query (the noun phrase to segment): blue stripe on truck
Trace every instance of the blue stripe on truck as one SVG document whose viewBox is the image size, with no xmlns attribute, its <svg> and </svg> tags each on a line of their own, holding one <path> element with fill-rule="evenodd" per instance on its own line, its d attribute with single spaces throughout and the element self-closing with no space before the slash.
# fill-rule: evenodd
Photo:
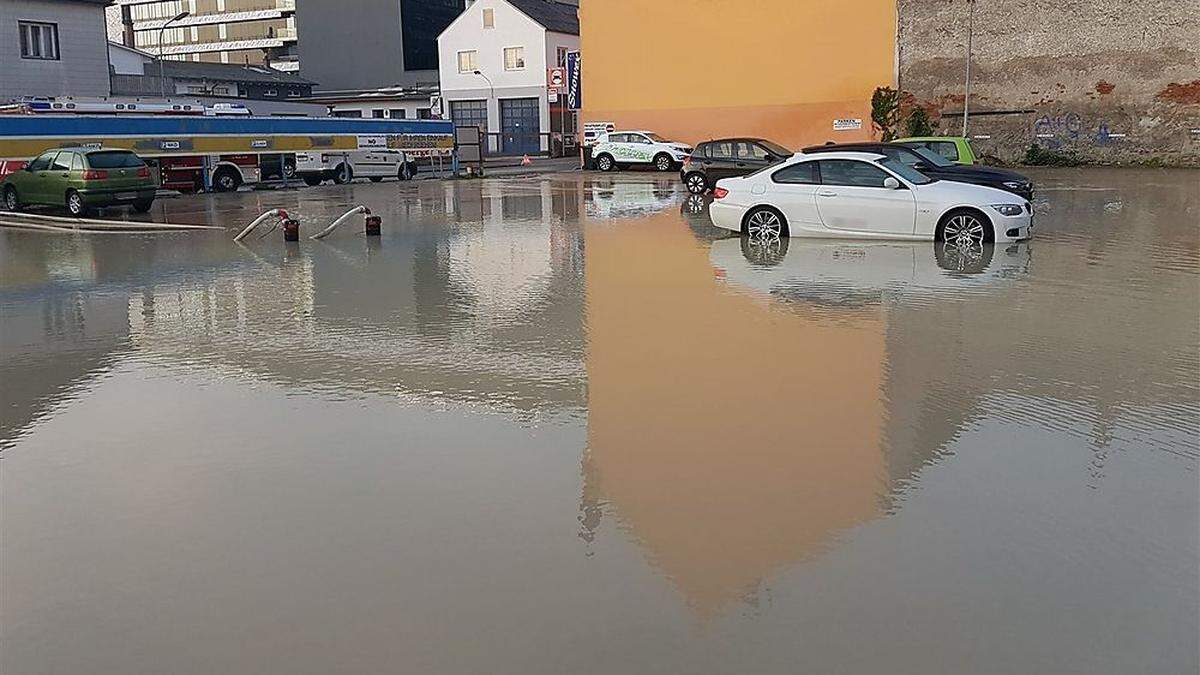
<svg viewBox="0 0 1200 675">
<path fill-rule="evenodd" d="M 396 120 L 388 119 L 249 117 L 136 115 L 105 116 L 101 115 L 0 115 L 0 137 L 65 136 L 168 135 L 320 135 L 324 134 L 369 135 L 423 134 L 440 135 L 454 135 L 454 124 L 448 120 Z"/>
</svg>

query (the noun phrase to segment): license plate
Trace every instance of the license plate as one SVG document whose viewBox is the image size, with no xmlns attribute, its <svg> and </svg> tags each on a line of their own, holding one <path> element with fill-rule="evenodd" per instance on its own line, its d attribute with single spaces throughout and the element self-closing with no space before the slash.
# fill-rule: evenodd
<svg viewBox="0 0 1200 675">
<path fill-rule="evenodd" d="M 133 200 L 137 198 L 137 193 L 127 192 L 125 193 L 117 193 L 116 199 L 121 200 Z"/>
</svg>

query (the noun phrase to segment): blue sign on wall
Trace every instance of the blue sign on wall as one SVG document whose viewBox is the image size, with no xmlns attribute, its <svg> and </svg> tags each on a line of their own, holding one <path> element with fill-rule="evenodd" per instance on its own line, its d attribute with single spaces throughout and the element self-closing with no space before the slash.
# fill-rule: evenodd
<svg viewBox="0 0 1200 675">
<path fill-rule="evenodd" d="M 566 59 L 566 70 L 567 88 L 566 97 L 567 107 L 573 110 L 577 110 L 581 109 L 582 100 L 581 79 L 581 56 L 579 51 L 567 52 Z"/>
</svg>

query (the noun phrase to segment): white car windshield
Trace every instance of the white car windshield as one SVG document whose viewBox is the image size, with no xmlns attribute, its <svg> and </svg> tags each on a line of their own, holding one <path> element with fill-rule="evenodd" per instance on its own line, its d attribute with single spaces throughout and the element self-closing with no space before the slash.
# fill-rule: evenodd
<svg viewBox="0 0 1200 675">
<path fill-rule="evenodd" d="M 654 133 L 646 133 L 645 135 L 650 139 L 655 142 L 660 143 L 666 143 L 671 142 Z"/>
<path fill-rule="evenodd" d="M 893 158 L 887 158 L 878 160 L 878 164 L 890 170 L 912 184 L 919 185 L 929 184 L 935 180 L 916 170 Z"/>
</svg>

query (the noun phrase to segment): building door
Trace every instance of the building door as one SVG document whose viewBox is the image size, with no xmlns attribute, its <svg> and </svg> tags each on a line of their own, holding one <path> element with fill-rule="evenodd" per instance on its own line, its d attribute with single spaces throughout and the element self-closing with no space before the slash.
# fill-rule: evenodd
<svg viewBox="0 0 1200 675">
<path fill-rule="evenodd" d="M 540 152 L 540 99 L 533 98 L 500 99 L 502 150 L 505 154 L 527 154 Z"/>
<path fill-rule="evenodd" d="M 456 127 L 463 126 L 474 126 L 479 128 L 481 136 L 483 150 L 484 154 L 494 150 L 494 143 L 488 143 L 488 113 L 486 100 L 461 100 L 449 102 L 450 117 Z"/>
</svg>

